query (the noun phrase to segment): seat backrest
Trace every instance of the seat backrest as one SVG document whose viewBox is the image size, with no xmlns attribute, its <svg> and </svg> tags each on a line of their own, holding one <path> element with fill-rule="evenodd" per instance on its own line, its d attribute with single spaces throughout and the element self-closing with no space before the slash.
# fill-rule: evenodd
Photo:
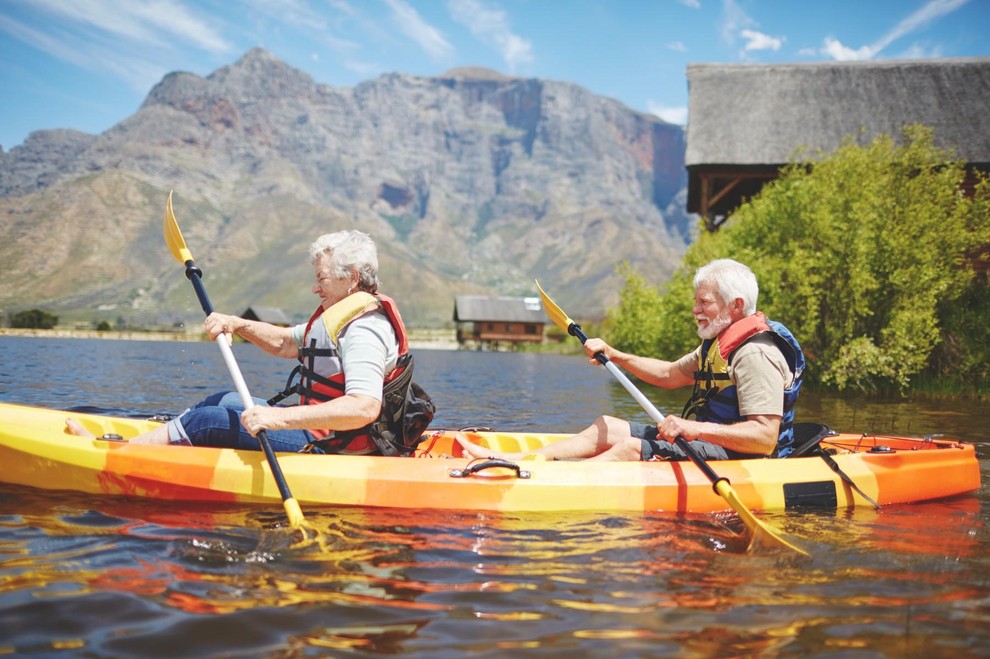
<svg viewBox="0 0 990 659">
<path fill-rule="evenodd" d="M 832 434 L 831 428 L 824 424 L 809 422 L 801 422 L 793 424 L 794 439 L 792 452 L 785 457 L 790 458 L 803 456 L 813 452 L 819 445 L 822 439 Z"/>
</svg>

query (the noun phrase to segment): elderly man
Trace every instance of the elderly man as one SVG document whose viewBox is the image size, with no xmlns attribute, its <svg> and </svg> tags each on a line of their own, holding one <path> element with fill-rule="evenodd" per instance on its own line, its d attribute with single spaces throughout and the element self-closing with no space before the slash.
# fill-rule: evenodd
<svg viewBox="0 0 990 659">
<path fill-rule="evenodd" d="M 584 346 L 592 364 L 599 364 L 593 357 L 598 351 L 642 381 L 668 389 L 693 385 L 693 391 L 681 416 L 669 415 L 657 426 L 640 424 L 604 415 L 575 436 L 535 451 L 550 459 L 645 460 L 669 459 L 679 460 L 688 458 L 673 442 L 679 436 L 691 442 L 697 453 L 707 460 L 765 457 L 774 453 L 782 457 L 792 450 L 794 407 L 805 362 L 800 346 L 788 330 L 757 311 L 758 283 L 749 267 L 730 259 L 719 259 L 699 268 L 694 277 L 694 305 L 692 311 L 702 343 L 696 350 L 673 362 L 621 352 L 599 339 L 589 339 Z M 459 436 L 458 440 L 468 457 L 489 457 L 494 453 Z M 509 459 L 521 454 L 494 454 Z"/>
</svg>

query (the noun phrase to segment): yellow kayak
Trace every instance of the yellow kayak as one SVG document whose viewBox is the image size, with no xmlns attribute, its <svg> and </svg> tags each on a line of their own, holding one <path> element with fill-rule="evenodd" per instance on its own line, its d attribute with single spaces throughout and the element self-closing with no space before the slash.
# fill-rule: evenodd
<svg viewBox="0 0 990 659">
<path fill-rule="evenodd" d="M 515 462 L 488 460 L 468 462 L 453 439 L 455 431 L 428 432 L 414 456 L 400 457 L 279 454 L 278 462 L 295 499 L 303 506 L 355 506 L 492 511 L 660 511 L 674 513 L 708 513 L 731 510 L 703 473 L 692 462 L 634 462 L 544 461 L 531 456 Z M 126 440 L 150 429 L 158 422 L 79 413 L 0 403 L 0 482 L 46 489 L 169 500 L 235 502 L 249 504 L 276 504 L 282 500 L 261 451 L 129 444 Z M 872 505 L 863 494 L 881 505 L 931 500 L 975 492 L 980 486 L 980 469 L 973 445 L 949 439 L 839 433 L 820 442 L 859 493 L 819 456 L 713 462 L 718 475 L 727 478 L 743 503 L 752 510 L 773 510 L 805 505 L 846 508 Z M 527 451 L 568 436 L 556 433 L 464 432 L 468 440 L 499 451 Z M 97 436 L 120 435 L 125 441 L 83 438 L 65 433 L 65 418 L 70 415 Z"/>
</svg>

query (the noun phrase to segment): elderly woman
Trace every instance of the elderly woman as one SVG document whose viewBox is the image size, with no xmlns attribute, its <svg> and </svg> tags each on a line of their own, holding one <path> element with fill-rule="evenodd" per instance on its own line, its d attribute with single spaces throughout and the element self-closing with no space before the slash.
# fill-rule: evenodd
<svg viewBox="0 0 990 659">
<path fill-rule="evenodd" d="M 401 387 L 409 387 L 412 366 L 406 331 L 395 302 L 379 293 L 378 264 L 375 245 L 369 236 L 358 231 L 341 231 L 320 236 L 308 249 L 316 278 L 312 289 L 322 302 L 307 323 L 288 328 L 213 312 L 205 321 L 205 328 L 211 339 L 234 333 L 274 356 L 299 360 L 300 381 L 272 399 L 272 403 L 296 392 L 301 397 L 299 406 L 273 406 L 263 400 L 246 412 L 236 391 L 214 394 L 157 429 L 129 441 L 136 443 L 189 445 L 247 449 L 259 449 L 255 434 L 265 429 L 274 451 L 314 450 L 320 452 L 363 454 L 379 452 L 380 440 L 374 441 L 370 426 L 382 418 L 384 394 L 392 381 Z M 89 435 L 81 425 L 68 418 L 67 429 L 72 434 Z M 405 400 L 405 391 L 388 399 Z"/>
</svg>

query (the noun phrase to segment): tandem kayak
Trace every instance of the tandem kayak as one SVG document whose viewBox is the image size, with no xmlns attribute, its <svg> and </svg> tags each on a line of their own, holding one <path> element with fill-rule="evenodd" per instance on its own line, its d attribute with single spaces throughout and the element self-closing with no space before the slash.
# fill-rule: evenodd
<svg viewBox="0 0 990 659">
<path fill-rule="evenodd" d="M 732 511 L 703 473 L 691 462 L 637 462 L 551 461 L 523 458 L 519 462 L 465 459 L 454 439 L 455 431 L 427 432 L 414 457 L 351 456 L 280 453 L 277 460 L 296 500 L 304 506 L 348 506 L 517 512 L 528 511 L 658 511 L 674 513 L 711 513 Z M 129 444 L 126 439 L 152 429 L 157 422 L 0 403 L 0 482 L 46 489 L 179 501 L 207 501 L 252 504 L 276 504 L 282 500 L 262 451 Z M 721 461 L 710 463 L 751 510 L 776 510 L 808 505 L 843 508 L 873 505 L 866 497 L 882 505 L 939 499 L 974 492 L 980 487 L 980 468 L 973 445 L 944 438 L 838 433 L 820 440 L 838 471 L 821 456 Z M 527 451 L 568 436 L 560 433 L 462 431 L 469 440 L 497 451 Z M 121 437 L 125 440 L 84 438 L 65 433 L 65 417 L 70 416 L 98 436 Z"/>
</svg>

